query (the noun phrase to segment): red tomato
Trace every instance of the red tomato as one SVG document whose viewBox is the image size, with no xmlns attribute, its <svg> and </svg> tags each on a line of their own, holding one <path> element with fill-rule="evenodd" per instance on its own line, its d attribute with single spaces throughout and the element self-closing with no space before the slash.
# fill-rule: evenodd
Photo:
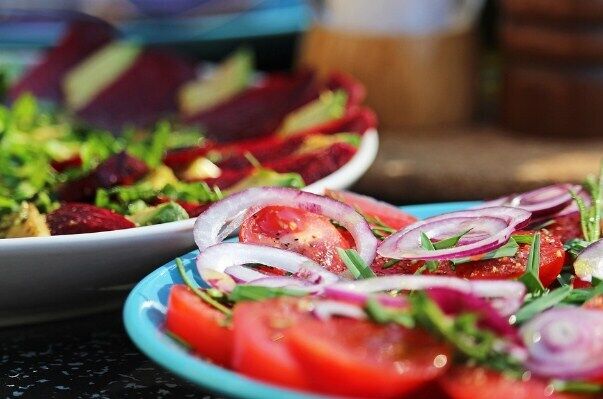
<svg viewBox="0 0 603 399">
<path fill-rule="evenodd" d="M 513 257 L 508 257 L 470 262 L 458 265 L 454 269 L 449 261 L 440 261 L 438 270 L 434 274 L 454 275 L 469 279 L 514 279 L 520 277 L 525 271 L 530 250 L 530 246 L 526 244 L 520 244 L 517 254 Z M 548 286 L 553 283 L 561 271 L 565 261 L 565 252 L 561 242 L 546 230 L 541 230 L 541 244 L 539 277 L 544 286 Z M 372 264 L 376 274 L 380 275 L 397 274 L 412 274 L 423 265 L 424 261 L 399 261 L 395 266 L 388 269 L 383 269 L 383 262 Z M 517 232 L 523 234 L 533 234 L 533 232 Z"/>
<path fill-rule="evenodd" d="M 581 226 L 580 217 L 578 213 L 572 214 L 555 218 L 554 223 L 546 227 L 552 234 L 553 236 L 557 238 L 563 243 L 571 239 L 578 238 L 583 238 L 582 230 Z"/>
<path fill-rule="evenodd" d="M 278 299 L 259 302 L 246 302 L 240 303 L 235 307 L 233 315 L 234 341 L 232 364 L 234 370 L 238 371 L 249 377 L 294 389 L 303 389 L 307 387 L 306 380 L 298 363 L 291 354 L 286 344 L 289 327 L 297 322 L 302 315 L 299 306 L 301 302 L 291 298 Z"/>
<path fill-rule="evenodd" d="M 191 345 L 192 349 L 203 357 L 221 365 L 229 366 L 230 364 L 233 335 L 232 329 L 226 327 L 226 318 L 224 314 L 206 304 L 185 285 L 175 285 L 171 288 L 166 319 L 166 329 L 184 340 Z"/>
<path fill-rule="evenodd" d="M 341 273 L 347 270 L 346 266 L 341 260 L 337 252 L 337 248 L 351 248 L 350 244 L 327 217 L 294 208 L 279 206 L 273 206 L 264 208 L 244 221 L 240 229 L 239 240 L 243 242 L 261 244 L 293 251 L 301 254 L 315 261 L 330 271 L 336 273 Z"/>
<path fill-rule="evenodd" d="M 324 321 L 313 318 L 303 318 L 288 331 L 287 343 L 292 353 L 301 365 L 313 391 L 321 393 L 350 397 L 375 398 L 398 398 L 405 394 L 413 391 L 443 374 L 452 360 L 451 353 L 448 346 L 438 341 L 426 332 L 418 329 L 407 329 L 398 325 L 378 325 L 371 322 L 344 318 L 335 318 Z"/>
<path fill-rule="evenodd" d="M 385 224 L 397 230 L 399 230 L 417 221 L 417 218 L 400 210 L 400 209 L 387 203 L 376 200 L 370 197 L 345 191 L 337 191 L 327 190 L 325 195 L 345 203 L 359 210 L 365 215 L 371 217 L 375 217 L 379 219 Z"/>
<path fill-rule="evenodd" d="M 532 378 L 526 381 L 519 381 L 497 372 L 477 367 L 459 367 L 447 373 L 439 380 L 442 387 L 452 399 L 500 398 L 509 399 L 584 399 L 592 397 L 588 395 L 559 393 L 552 392 L 546 381 L 536 378 Z"/>
</svg>

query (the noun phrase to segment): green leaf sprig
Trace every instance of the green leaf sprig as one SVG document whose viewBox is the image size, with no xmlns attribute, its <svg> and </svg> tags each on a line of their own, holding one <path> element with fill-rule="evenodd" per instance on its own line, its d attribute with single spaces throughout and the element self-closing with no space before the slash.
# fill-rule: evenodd
<svg viewBox="0 0 603 399">
<path fill-rule="evenodd" d="M 369 265 L 366 264 L 355 249 L 348 249 L 336 248 L 339 256 L 355 279 L 363 279 L 368 278 L 375 277 L 375 274 L 372 270 Z"/>
</svg>

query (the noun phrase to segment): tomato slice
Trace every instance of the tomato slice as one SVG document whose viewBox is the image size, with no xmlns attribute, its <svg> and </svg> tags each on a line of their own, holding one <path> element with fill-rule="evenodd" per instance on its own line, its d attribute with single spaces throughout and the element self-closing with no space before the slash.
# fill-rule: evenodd
<svg viewBox="0 0 603 399">
<path fill-rule="evenodd" d="M 581 238 L 582 240 L 583 236 L 580 219 L 580 215 L 576 213 L 555 218 L 550 226 L 547 226 L 547 229 L 557 238 L 563 243 L 569 240 L 576 238 Z"/>
<path fill-rule="evenodd" d="M 226 326 L 226 318 L 224 314 L 208 305 L 199 298 L 186 285 L 174 285 L 171 289 L 168 301 L 168 306 L 166 318 L 166 329 L 190 344 L 193 350 L 201 356 L 210 360 L 215 363 L 226 366 L 230 365 L 233 336 L 232 330 Z"/>
<path fill-rule="evenodd" d="M 326 217 L 295 208 L 279 206 L 272 206 L 264 208 L 244 221 L 240 229 L 239 238 L 240 242 L 261 244 L 293 251 L 301 254 L 315 261 L 330 271 L 336 273 L 341 273 L 348 270 L 337 253 L 337 248 L 351 248 L 349 241 L 345 239 L 336 227 Z"/>
<path fill-rule="evenodd" d="M 396 207 L 384 202 L 372 198 L 367 196 L 345 191 L 340 191 L 326 190 L 326 195 L 332 198 L 345 203 L 361 211 L 364 215 L 377 218 L 387 225 L 397 230 L 399 230 L 417 221 L 417 218 L 400 210 Z"/>
<path fill-rule="evenodd" d="M 234 341 L 232 367 L 247 376 L 256 379 L 294 389 L 302 389 L 307 388 L 307 383 L 304 375 L 297 361 L 290 353 L 286 343 L 290 326 L 296 323 L 303 313 L 299 305 L 303 302 L 290 298 L 282 298 L 258 302 L 246 302 L 240 303 L 235 307 L 233 315 Z"/>
<path fill-rule="evenodd" d="M 520 244 L 518 251 L 514 257 L 505 257 L 493 259 L 476 261 L 460 264 L 453 268 L 450 262 L 444 261 L 439 262 L 438 270 L 434 274 L 454 275 L 469 279 L 514 279 L 520 277 L 526 270 L 530 249 L 530 245 Z M 544 286 L 548 286 L 554 282 L 561 271 L 565 261 L 565 252 L 561 242 L 546 230 L 541 230 L 541 241 L 539 277 Z M 423 265 L 424 261 L 399 261 L 394 267 L 383 269 L 385 261 L 373 263 L 373 268 L 376 274 L 380 275 L 397 274 L 413 274 Z M 518 232 L 518 234 L 534 234 L 534 232 Z"/>
<path fill-rule="evenodd" d="M 592 397 L 589 395 L 552 392 L 546 381 L 534 377 L 525 381 L 519 381 L 497 372 L 478 367 L 458 367 L 444 375 L 440 380 L 440 384 L 451 399 L 499 398 L 528 399 L 585 399 Z"/>
<path fill-rule="evenodd" d="M 333 318 L 325 321 L 312 318 L 305 318 L 289 329 L 287 336 L 287 345 L 303 369 L 313 391 L 321 393 L 351 397 L 376 398 L 398 398 L 437 378 L 445 372 L 452 357 L 448 346 L 438 341 L 423 330 L 415 329 L 407 329 L 398 325 L 378 325 L 370 322 L 344 318 Z"/>
</svg>

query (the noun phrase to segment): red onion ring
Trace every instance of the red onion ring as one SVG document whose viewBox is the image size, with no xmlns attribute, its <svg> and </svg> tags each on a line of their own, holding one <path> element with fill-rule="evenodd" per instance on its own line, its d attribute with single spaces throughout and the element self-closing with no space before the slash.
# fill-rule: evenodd
<svg viewBox="0 0 603 399">
<path fill-rule="evenodd" d="M 378 248 L 377 253 L 384 257 L 398 259 L 419 259 L 428 260 L 432 259 L 445 260 L 485 253 L 501 246 L 507 242 L 514 231 L 523 226 L 529 220 L 531 213 L 524 210 L 508 207 L 490 207 L 449 213 L 419 221 L 392 235 L 385 239 Z M 436 250 L 426 250 L 421 245 L 421 233 L 425 233 L 430 239 L 441 239 L 455 235 L 468 229 L 472 229 L 460 240 L 458 245 L 452 248 Z"/>
<path fill-rule="evenodd" d="M 367 315 L 363 309 L 357 305 L 346 302 L 331 300 L 321 300 L 313 302 L 312 313 L 321 320 L 327 320 L 334 316 L 338 316 L 352 318 L 360 320 L 364 320 L 367 319 Z"/>
<path fill-rule="evenodd" d="M 243 220 L 240 216 L 244 214 L 248 216 L 258 211 L 263 207 L 276 205 L 293 207 L 328 217 L 347 229 L 354 239 L 357 251 L 366 264 L 371 264 L 374 259 L 378 242 L 365 219 L 351 207 L 338 201 L 325 197 L 289 188 L 271 187 L 259 187 L 248 189 L 234 194 L 213 204 L 197 218 L 194 228 L 194 239 L 201 252 L 210 247 L 223 241 L 227 235 L 224 231 L 224 227 L 230 221 L 229 228 L 233 230 L 241 224 Z"/>
<path fill-rule="evenodd" d="M 587 281 L 592 281 L 593 276 L 600 279 L 603 279 L 603 239 L 600 239 L 592 243 L 579 254 L 573 264 L 576 276 L 582 280 Z"/>
<path fill-rule="evenodd" d="M 528 351 L 528 356 L 525 366 L 534 373 L 544 377 L 568 379 L 586 379 L 603 376 L 603 311 L 597 310 L 566 306 L 552 309 L 538 315 L 523 326 L 520 331 Z"/>
<path fill-rule="evenodd" d="M 327 286 L 324 290 L 324 295 L 333 298 L 345 298 L 345 294 L 357 298 L 363 294 L 365 302 L 369 295 L 378 292 L 397 290 L 411 291 L 416 290 L 424 290 L 432 288 L 444 288 L 488 299 L 492 305 L 501 315 L 508 316 L 512 314 L 520 307 L 526 292 L 525 286 L 521 282 L 504 280 L 467 280 L 456 277 L 448 276 L 413 275 L 391 275 L 360 280 L 339 282 Z"/>
<path fill-rule="evenodd" d="M 486 207 L 497 206 L 506 206 L 520 208 L 532 212 L 534 216 L 540 217 L 553 214 L 562 209 L 572 202 L 572 198 L 569 192 L 570 189 L 576 192 L 581 192 L 582 186 L 564 183 L 551 185 L 526 192 L 502 197 L 480 204 L 477 209 Z"/>
<path fill-rule="evenodd" d="M 201 252 L 197 257 L 196 264 L 200 276 L 211 285 L 216 278 L 216 272 L 224 274 L 227 269 L 232 272 L 232 268 L 246 264 L 255 263 L 278 268 L 294 274 L 295 279 L 308 281 L 312 284 L 322 285 L 335 282 L 339 280 L 338 276 L 326 270 L 313 261 L 299 254 L 285 250 L 261 245 L 238 243 L 222 243 L 210 247 Z M 247 281 L 247 283 L 252 283 L 258 279 Z M 234 269 L 240 273 L 242 269 Z"/>
<path fill-rule="evenodd" d="M 237 265 L 238 266 L 230 266 L 225 268 L 224 272 L 231 277 L 238 283 L 245 283 L 267 277 L 265 274 L 251 268 Z"/>
</svg>

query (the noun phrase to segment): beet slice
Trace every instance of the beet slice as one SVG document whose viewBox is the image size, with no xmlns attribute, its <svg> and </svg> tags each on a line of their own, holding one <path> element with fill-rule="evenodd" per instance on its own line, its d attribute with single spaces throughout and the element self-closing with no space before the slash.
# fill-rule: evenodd
<svg viewBox="0 0 603 399">
<path fill-rule="evenodd" d="M 90 124 L 118 132 L 125 125 L 148 126 L 165 116 L 177 110 L 176 98 L 178 87 L 195 76 L 195 69 L 193 64 L 185 60 L 164 52 L 153 50 L 145 50 L 137 58 L 133 65 L 85 106 L 77 112 L 78 116 Z"/>
<path fill-rule="evenodd" d="M 115 186 L 130 185 L 139 180 L 147 174 L 149 170 L 146 164 L 140 160 L 130 155 L 125 152 L 121 152 L 110 157 L 97 166 L 97 168 L 88 175 L 74 181 L 68 182 L 59 189 L 58 194 L 60 200 L 68 202 L 84 202 L 93 200 L 96 194 L 97 188 L 107 188 Z"/>
<path fill-rule="evenodd" d="M 366 96 L 366 90 L 363 84 L 352 76 L 342 71 L 334 71 L 327 78 L 325 85 L 328 90 L 333 90 L 342 89 L 347 93 L 348 97 L 347 106 L 360 105 L 364 100 Z"/>
<path fill-rule="evenodd" d="M 40 61 L 30 69 L 9 89 L 8 96 L 11 101 L 23 94 L 28 92 L 39 98 L 58 102 L 62 99 L 61 84 L 62 79 L 69 69 L 101 47 L 108 43 L 113 39 L 115 32 L 111 26 L 105 23 L 90 21 L 78 21 L 71 24 L 62 38 L 54 48 L 50 49 Z"/>
<path fill-rule="evenodd" d="M 281 173 L 290 172 L 295 172 L 301 175 L 306 185 L 313 183 L 336 171 L 345 164 L 353 157 L 357 150 L 354 146 L 346 143 L 336 143 L 327 148 L 296 156 L 287 157 L 271 162 L 266 163 L 265 167 L 269 168 Z"/>
<path fill-rule="evenodd" d="M 219 142 L 226 142 L 263 136 L 273 133 L 280 125 L 284 117 L 293 110 L 316 98 L 319 92 L 314 75 L 311 71 L 304 70 L 290 75 L 278 74 L 271 74 L 258 86 L 250 88 L 223 103 L 185 119 L 187 123 L 199 125 L 204 129 L 206 136 Z"/>
<path fill-rule="evenodd" d="M 314 126 L 308 129 L 295 133 L 296 136 L 305 136 L 313 134 L 321 134 L 350 133 L 355 133 L 362 134 L 370 128 L 375 128 L 377 125 L 377 118 L 374 112 L 369 108 L 357 106 L 351 106 L 346 111 L 345 115 L 338 119 Z"/>
</svg>

